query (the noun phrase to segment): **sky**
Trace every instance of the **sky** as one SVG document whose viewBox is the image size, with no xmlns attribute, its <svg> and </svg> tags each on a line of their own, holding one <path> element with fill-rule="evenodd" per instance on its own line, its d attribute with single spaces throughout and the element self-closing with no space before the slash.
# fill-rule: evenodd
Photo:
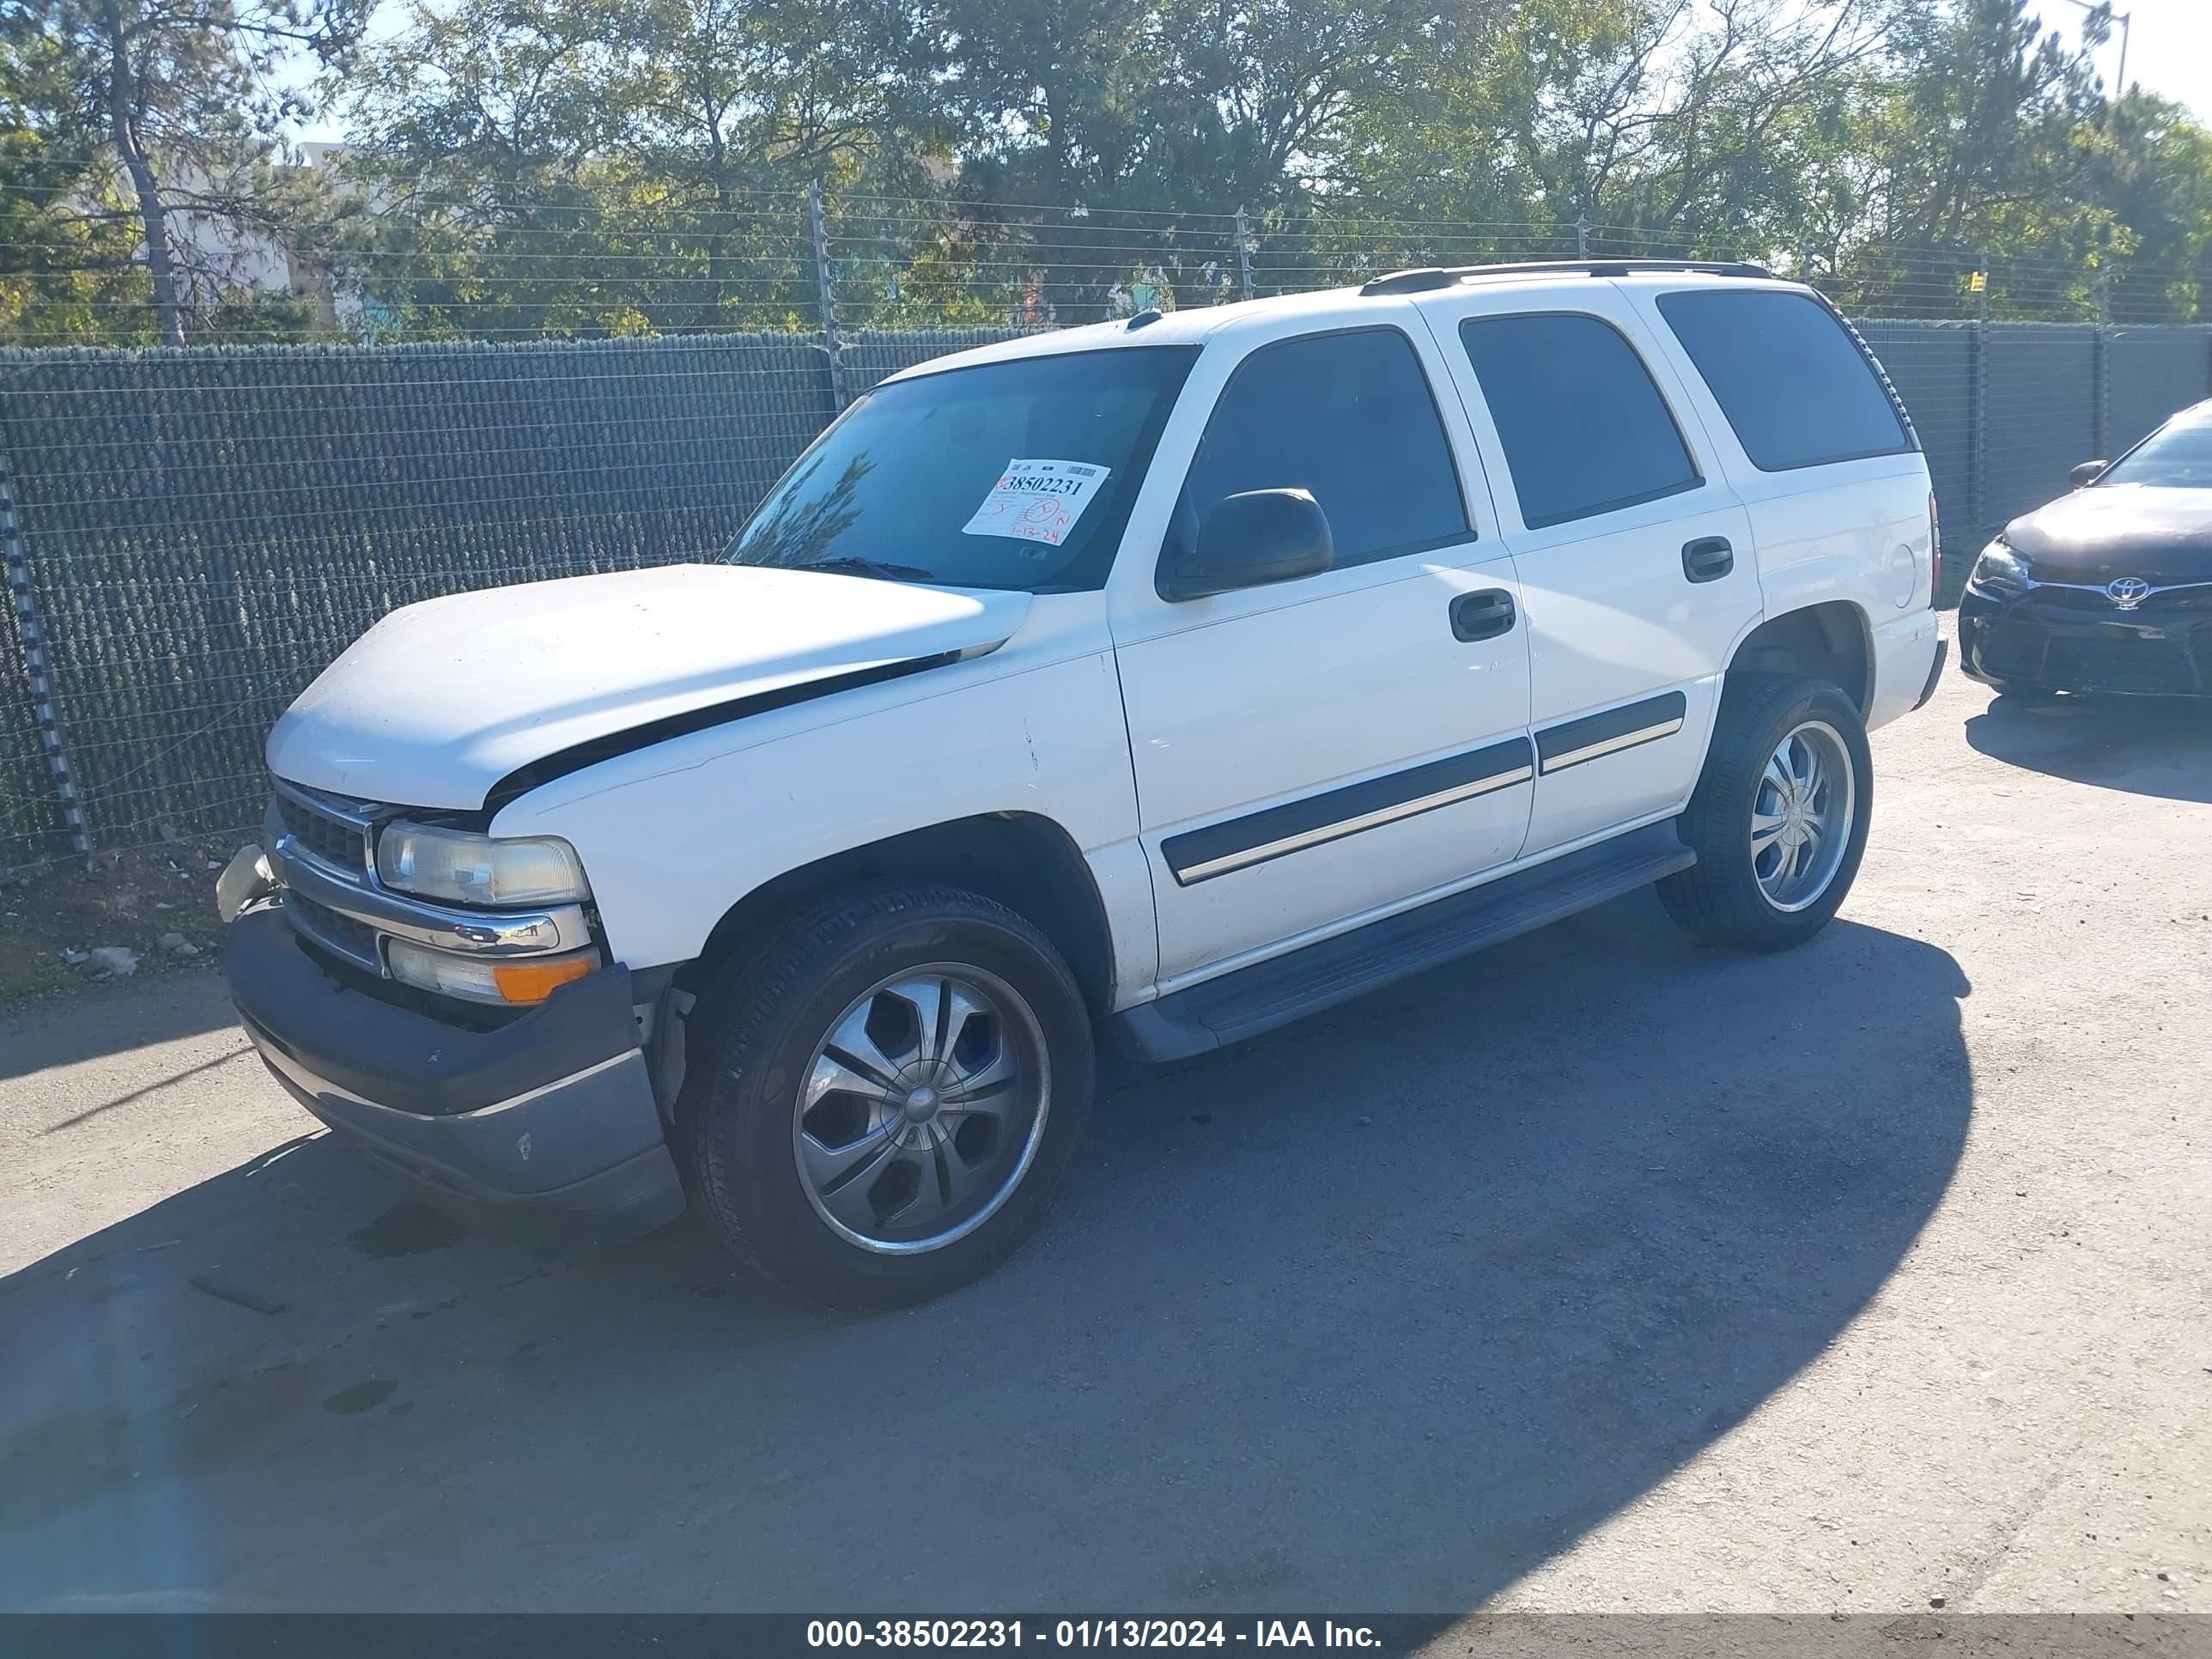
<svg viewBox="0 0 2212 1659">
<path fill-rule="evenodd" d="M 2126 67 L 2129 81 L 2189 106 L 2199 119 L 2212 124 L 2212 0 L 2116 0 L 2116 9 L 2131 16 Z M 2070 42 L 2077 38 L 2084 11 L 2064 0 L 2044 0 L 2034 9 L 2046 27 L 2060 30 Z M 2098 53 L 2098 66 L 2110 88 L 2119 70 L 2120 32 L 2117 21 L 2110 37 Z"/>
</svg>

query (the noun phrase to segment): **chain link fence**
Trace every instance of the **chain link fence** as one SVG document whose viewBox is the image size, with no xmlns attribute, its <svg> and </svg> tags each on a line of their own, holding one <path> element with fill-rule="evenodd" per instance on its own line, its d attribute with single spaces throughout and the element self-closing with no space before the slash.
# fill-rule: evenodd
<svg viewBox="0 0 2212 1659">
<path fill-rule="evenodd" d="M 814 191 L 768 216 L 763 269 L 685 278 L 682 325 L 595 329 L 574 294 L 512 290 L 482 337 L 412 339 L 409 295 L 428 288 L 422 276 L 354 294 L 355 334 L 290 345 L 0 350 L 0 504 L 12 603 L 0 637 L 0 870 L 251 823 L 265 793 L 260 744 L 281 709 L 348 642 L 393 607 L 471 587 L 714 557 L 785 467 L 843 404 L 890 373 L 948 351 L 1036 328 L 1353 282 L 1402 265 L 1547 257 L 1705 256 L 1736 251 L 1651 244 L 1607 228 L 1254 221 L 1243 215 L 1054 214 L 1000 204 L 828 197 Z M 1956 548 L 2062 490 L 2073 463 L 2122 449 L 2176 408 L 2212 393 L 2212 329 L 2191 320 L 2112 321 L 2115 295 L 2146 295 L 2192 319 L 2196 291 L 2183 281 L 2007 284 L 1985 259 L 1923 252 L 1840 265 L 1805 252 L 1787 258 L 1854 313 L 1914 416 Z M 644 317 L 655 295 L 612 267 L 592 272 L 599 304 Z M 774 292 L 758 310 L 703 303 L 698 284 L 720 281 Z M 2008 318 L 2029 294 L 2070 320 Z M 418 331 L 468 334 L 447 305 Z M 569 258 L 545 282 L 574 285 L 588 262 Z M 769 326 L 715 328 L 696 319 L 743 316 Z M 1863 294 L 1895 308 L 1870 314 L 1848 303 Z M 551 318 L 583 337 L 544 338 Z"/>
</svg>

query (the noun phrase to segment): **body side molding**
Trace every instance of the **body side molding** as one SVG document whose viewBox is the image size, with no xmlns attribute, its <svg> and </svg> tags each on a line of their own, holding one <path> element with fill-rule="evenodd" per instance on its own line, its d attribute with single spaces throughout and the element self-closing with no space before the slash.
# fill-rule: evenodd
<svg viewBox="0 0 2212 1659">
<path fill-rule="evenodd" d="M 1685 693 L 1676 690 L 1547 728 L 1535 735 L 1541 773 L 1549 774 L 1626 749 L 1669 736 L 1682 728 L 1688 703 Z"/>
<path fill-rule="evenodd" d="M 1187 886 L 1312 847 L 1529 781 L 1534 772 L 1529 740 L 1518 737 L 1165 838 L 1160 848 L 1179 884 Z"/>
</svg>

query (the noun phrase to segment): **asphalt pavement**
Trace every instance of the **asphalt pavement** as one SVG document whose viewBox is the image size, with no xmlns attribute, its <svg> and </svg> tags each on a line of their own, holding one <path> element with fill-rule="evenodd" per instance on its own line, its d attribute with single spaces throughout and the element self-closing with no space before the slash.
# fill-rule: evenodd
<svg viewBox="0 0 2212 1659">
<path fill-rule="evenodd" d="M 252 1057 L 213 974 L 112 988 L 0 1020 L 0 1608 L 1204 1612 L 1316 1606 L 1392 1611 L 2086 1611 L 2212 1612 L 2212 708 L 2119 704 L 2026 712 L 1952 676 L 1930 708 L 1876 735 L 1875 823 L 1863 873 L 1840 920 L 1808 948 L 1765 959 L 1699 947 L 1645 893 L 1185 1070 L 1115 1077 L 1067 1194 L 1041 1238 L 995 1277 L 935 1305 L 886 1317 L 829 1316 L 767 1291 L 688 1223 L 611 1253 L 545 1255 L 453 1224 L 323 1135 Z"/>
</svg>

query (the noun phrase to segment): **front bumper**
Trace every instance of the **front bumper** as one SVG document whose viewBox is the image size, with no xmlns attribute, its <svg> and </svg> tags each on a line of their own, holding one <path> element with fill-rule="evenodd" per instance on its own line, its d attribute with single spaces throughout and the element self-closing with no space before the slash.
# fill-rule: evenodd
<svg viewBox="0 0 2212 1659">
<path fill-rule="evenodd" d="M 450 1203 L 473 1212 L 539 1215 L 609 1238 L 634 1236 L 676 1218 L 684 1201 L 639 1042 L 628 971 L 617 965 L 560 988 L 540 1007 L 491 1032 L 465 1030 L 343 984 L 305 950 L 278 904 L 246 912 L 230 926 L 224 969 L 244 1026 L 272 1073 L 302 1105 L 339 1135 Z"/>
<path fill-rule="evenodd" d="M 1969 587 L 1960 600 L 1957 624 L 1960 671 L 1971 678 L 2002 687 L 2143 696 L 2193 696 L 2212 693 L 2212 605 L 2195 592 L 2124 611 L 2094 590 L 2042 586 L 2012 598 Z"/>
</svg>

